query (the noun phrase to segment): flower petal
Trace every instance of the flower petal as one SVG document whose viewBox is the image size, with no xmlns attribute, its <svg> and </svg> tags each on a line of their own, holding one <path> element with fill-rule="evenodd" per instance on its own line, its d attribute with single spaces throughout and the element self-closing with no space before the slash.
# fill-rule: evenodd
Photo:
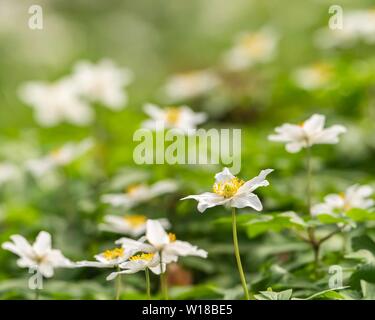
<svg viewBox="0 0 375 320">
<path fill-rule="evenodd" d="M 159 221 L 153 220 L 151 220 L 151 219 L 147 221 L 146 232 L 146 237 L 150 244 L 152 244 L 154 247 L 159 248 L 163 247 L 165 244 L 169 243 L 169 239 L 168 235 L 164 229 Z"/>
<path fill-rule="evenodd" d="M 20 255 L 24 256 L 33 257 L 34 255 L 34 251 L 32 247 L 29 243 L 23 236 L 19 235 L 13 235 L 10 237 L 18 251 L 19 251 Z"/>
<path fill-rule="evenodd" d="M 37 255 L 41 256 L 42 255 L 43 255 L 51 249 L 51 236 L 48 232 L 44 231 L 41 231 L 38 235 L 33 245 L 33 248 Z"/>
<path fill-rule="evenodd" d="M 256 194 L 251 193 L 249 194 L 243 194 L 239 196 L 236 196 L 232 199 L 231 204 L 232 207 L 239 208 L 250 207 L 260 212 L 263 208 L 262 204 L 260 200 Z"/>
<path fill-rule="evenodd" d="M 215 179 L 217 183 L 220 183 L 224 182 L 229 181 L 234 178 L 235 178 L 234 174 L 233 176 L 229 169 L 225 167 L 223 170 L 215 175 Z"/>
<path fill-rule="evenodd" d="M 335 144 L 339 142 L 339 135 L 346 132 L 347 130 L 344 126 L 340 125 L 335 125 L 331 127 L 323 130 L 313 137 L 311 142 L 314 144 Z"/>
<path fill-rule="evenodd" d="M 325 115 L 315 114 L 308 119 L 304 122 L 303 127 L 303 128 L 308 135 L 316 133 L 322 131 L 324 127 L 325 121 Z"/>
<path fill-rule="evenodd" d="M 53 265 L 47 262 L 48 263 L 42 263 L 38 266 L 38 270 L 44 277 L 49 278 L 53 276 L 54 274 L 54 272 Z"/>
<path fill-rule="evenodd" d="M 265 169 L 260 172 L 259 175 L 248 181 L 238 189 L 237 194 L 240 194 L 244 192 L 251 192 L 258 188 L 259 187 L 264 186 L 268 186 L 269 182 L 265 179 L 267 175 L 274 171 L 273 169 Z"/>
<path fill-rule="evenodd" d="M 179 256 L 197 256 L 205 258 L 207 258 L 207 252 L 204 250 L 192 245 L 189 242 L 177 240 L 173 242 L 169 244 L 168 244 L 163 252 L 163 258 L 164 256 L 164 252 L 175 254 Z"/>
<path fill-rule="evenodd" d="M 159 275 L 160 273 L 164 273 L 166 270 L 166 264 L 164 263 L 162 263 L 162 267 L 160 267 L 160 264 L 154 267 L 149 267 L 150 270 L 155 274 Z"/>
<path fill-rule="evenodd" d="M 293 142 L 287 143 L 285 147 L 288 152 L 293 153 L 297 153 L 304 147 L 305 147 L 304 143 L 295 141 L 297 142 Z"/>
<path fill-rule="evenodd" d="M 230 201 L 230 198 L 227 198 L 227 199 L 222 196 L 218 195 L 214 193 L 205 192 L 205 193 L 198 195 L 191 195 L 181 199 L 181 200 L 192 199 L 197 200 L 198 202 L 198 207 L 197 207 L 199 212 L 203 212 L 208 208 L 209 208 L 220 205 L 224 205 Z"/>
</svg>

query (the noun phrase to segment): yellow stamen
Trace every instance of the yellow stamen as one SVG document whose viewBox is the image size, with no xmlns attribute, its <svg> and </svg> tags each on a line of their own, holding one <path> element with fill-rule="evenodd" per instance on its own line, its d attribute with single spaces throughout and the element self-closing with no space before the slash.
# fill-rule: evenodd
<svg viewBox="0 0 375 320">
<path fill-rule="evenodd" d="M 304 126 L 305 122 L 303 121 L 299 123 L 298 126 L 300 126 L 302 128 Z"/>
<path fill-rule="evenodd" d="M 115 248 L 115 249 L 103 251 L 103 255 L 106 260 L 111 260 L 125 256 L 124 255 L 124 251 L 126 251 L 122 248 Z"/>
<path fill-rule="evenodd" d="M 58 159 L 61 155 L 61 149 L 55 149 L 54 151 L 53 149 L 50 153 L 50 156 L 54 159 Z"/>
<path fill-rule="evenodd" d="M 181 113 L 181 109 L 177 107 L 168 107 L 170 108 L 166 108 L 166 113 L 165 118 L 166 116 L 166 122 L 173 125 L 177 124 L 178 120 L 179 121 Z"/>
<path fill-rule="evenodd" d="M 250 54 L 259 55 L 263 54 L 265 51 L 267 47 L 267 39 L 261 34 L 248 34 L 242 39 L 241 44 Z"/>
<path fill-rule="evenodd" d="M 154 253 L 140 253 L 142 254 L 135 255 L 129 258 L 129 260 L 133 261 L 144 260 L 149 261 L 154 257 Z"/>
<path fill-rule="evenodd" d="M 330 76 L 332 72 L 332 67 L 329 65 L 325 63 L 317 63 L 312 66 L 313 70 L 317 72 L 321 77 L 325 78 Z"/>
<path fill-rule="evenodd" d="M 230 180 L 225 182 L 217 183 L 216 182 L 213 186 L 213 192 L 224 197 L 225 198 L 229 198 L 235 195 L 240 187 L 245 183 L 244 181 L 239 179 L 235 177 Z"/>
<path fill-rule="evenodd" d="M 342 193 L 339 193 L 339 196 L 343 199 L 344 203 L 343 207 L 344 211 L 349 211 L 351 209 L 351 205 L 346 201 L 346 196 L 344 192 L 340 192 Z"/>
<path fill-rule="evenodd" d="M 131 184 L 133 185 L 129 185 L 125 190 L 125 193 L 127 193 L 131 195 L 132 195 L 138 191 L 142 186 L 141 184 Z"/>
<path fill-rule="evenodd" d="M 170 242 L 175 242 L 176 240 L 176 235 L 173 233 L 168 233 L 168 235 Z"/>
<path fill-rule="evenodd" d="M 125 215 L 124 220 L 132 226 L 135 227 L 142 225 L 146 222 L 147 218 L 145 216 L 141 215 L 132 215 L 130 216 L 126 216 Z"/>
</svg>

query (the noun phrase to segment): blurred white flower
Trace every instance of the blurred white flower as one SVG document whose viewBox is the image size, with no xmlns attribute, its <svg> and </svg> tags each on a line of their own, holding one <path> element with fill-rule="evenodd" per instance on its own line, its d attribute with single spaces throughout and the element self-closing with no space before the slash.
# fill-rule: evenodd
<svg viewBox="0 0 375 320">
<path fill-rule="evenodd" d="M 184 73 L 176 74 L 172 76 L 168 79 L 164 89 L 167 97 L 173 101 L 181 101 L 181 100 L 194 98 L 205 94 L 210 91 L 214 88 L 220 83 L 220 79 L 213 71 L 207 70 L 198 70 Z"/>
<path fill-rule="evenodd" d="M 362 40 L 370 44 L 375 43 L 375 10 L 360 10 L 346 11 L 343 22 L 343 29 L 332 29 L 326 28 L 318 31 L 315 38 L 316 43 L 319 47 L 328 48 L 338 46 L 352 46 L 356 40 Z"/>
<path fill-rule="evenodd" d="M 121 263 L 125 261 L 137 251 L 126 248 L 121 247 L 119 248 L 109 249 L 93 257 L 97 260 L 95 261 L 82 261 L 76 262 L 75 267 L 85 267 L 106 268 L 114 268 L 118 267 Z"/>
<path fill-rule="evenodd" d="M 350 210 L 355 208 L 364 209 L 368 209 L 374 206 L 375 202 L 374 200 L 370 198 L 374 193 L 373 187 L 366 185 L 356 185 L 358 184 L 351 186 L 343 193 L 339 194 L 331 194 L 327 195 L 324 199 L 324 203 L 317 204 L 313 206 L 311 211 L 313 215 L 324 214 L 342 214 Z"/>
<path fill-rule="evenodd" d="M 63 267 L 71 267 L 74 265 L 71 261 L 64 257 L 60 250 L 54 249 L 51 248 L 51 235 L 47 232 L 41 231 L 32 245 L 23 237 L 20 235 L 12 235 L 11 238 L 12 242 L 6 242 L 2 244 L 2 248 L 11 252 L 19 256 L 17 263 L 20 268 L 34 268 L 40 272 L 44 277 L 49 278 L 54 275 L 54 268 Z"/>
<path fill-rule="evenodd" d="M 115 207 L 123 207 L 130 208 L 159 196 L 167 193 L 171 193 L 177 190 L 177 183 L 172 180 L 162 180 L 152 185 L 140 184 L 135 184 L 131 185 L 126 189 L 124 193 L 106 194 L 101 197 L 101 201 L 104 203 L 109 204 Z"/>
<path fill-rule="evenodd" d="M 107 278 L 107 280 L 112 280 L 119 275 L 124 274 L 131 274 L 148 269 L 154 273 L 158 275 L 161 273 L 160 258 L 159 253 L 141 253 L 130 257 L 129 260 L 119 265 L 120 268 L 126 270 L 111 273 Z M 166 264 L 162 264 L 163 271 L 164 273 Z"/>
<path fill-rule="evenodd" d="M 286 150 L 291 153 L 298 153 L 302 148 L 306 148 L 316 144 L 335 144 L 339 142 L 338 136 L 347 131 L 345 127 L 341 125 L 335 125 L 326 129 L 324 128 L 325 122 L 325 116 L 323 115 L 315 114 L 304 122 L 298 125 L 290 124 L 283 124 L 282 126 L 275 129 L 276 133 L 275 135 L 271 135 L 267 138 L 271 141 L 281 142 L 286 143 Z"/>
<path fill-rule="evenodd" d="M 296 85 L 306 90 L 313 90 L 321 88 L 328 84 L 332 76 L 332 68 L 330 65 L 323 63 L 317 63 L 312 65 L 300 68 L 295 71 L 293 75 L 293 79 Z"/>
<path fill-rule="evenodd" d="M 237 38 L 234 47 L 224 54 L 224 63 L 230 70 L 240 70 L 245 69 L 259 63 L 265 63 L 270 61 L 275 56 L 278 41 L 278 37 L 276 33 L 269 28 L 264 28 L 256 32 L 249 32 L 241 33 Z"/>
<path fill-rule="evenodd" d="M 57 167 L 64 166 L 69 164 L 81 156 L 93 147 L 94 144 L 92 138 L 88 138 L 76 143 L 70 142 L 65 144 L 61 147 L 40 158 L 36 159 L 31 159 L 27 161 L 25 165 L 27 170 L 36 177 L 40 177 L 51 172 Z"/>
<path fill-rule="evenodd" d="M 94 64 L 88 61 L 81 61 L 76 64 L 74 68 L 73 80 L 79 93 L 88 100 L 94 102 L 98 102 L 113 110 L 121 110 L 126 106 L 128 98 L 124 88 L 126 86 L 130 83 L 133 77 L 130 70 L 118 68 L 110 59 L 103 59 L 96 64 Z"/>
<path fill-rule="evenodd" d="M 160 130 L 166 128 L 170 128 L 179 129 L 185 133 L 192 133 L 196 129 L 198 125 L 206 121 L 207 117 L 205 113 L 197 113 L 192 110 L 186 106 L 172 107 L 168 107 L 163 109 L 153 104 L 146 104 L 143 109 L 151 118 L 150 120 L 147 120 L 142 123 L 142 127 L 153 130 Z"/>
<path fill-rule="evenodd" d="M 89 124 L 93 119 L 94 115 L 92 110 L 88 104 L 78 97 L 77 92 L 77 88 L 71 78 L 64 78 L 55 83 L 37 82 L 30 82 L 23 85 L 20 89 L 19 95 L 22 100 L 33 108 L 36 120 L 40 125 L 48 127 L 55 126 L 64 121 L 72 124 L 81 126 Z"/>
<path fill-rule="evenodd" d="M 21 170 L 15 165 L 11 163 L 3 162 L 4 163 L 0 163 L 0 186 L 9 182 L 16 181 L 20 179 L 21 177 Z"/>
<path fill-rule="evenodd" d="M 108 215 L 104 217 L 104 223 L 100 226 L 102 230 L 108 231 L 121 234 L 127 234 L 133 237 L 138 237 L 144 234 L 146 230 L 146 225 L 147 217 L 143 215 L 128 215 L 122 216 Z M 157 219 L 162 224 L 164 228 L 169 228 L 170 226 L 168 219 Z"/>
<path fill-rule="evenodd" d="M 223 171 L 215 175 L 215 182 L 213 186 L 213 192 L 208 192 L 198 195 L 190 195 L 180 200 L 193 199 L 198 201 L 198 211 L 203 212 L 208 208 L 214 207 L 220 205 L 238 208 L 250 207 L 258 211 L 261 211 L 263 207 L 261 202 L 257 195 L 252 192 L 262 186 L 268 186 L 269 182 L 265 179 L 267 175 L 273 171 L 273 169 L 262 170 L 259 175 L 246 182 L 232 175 L 228 168 L 224 168 Z"/>
</svg>

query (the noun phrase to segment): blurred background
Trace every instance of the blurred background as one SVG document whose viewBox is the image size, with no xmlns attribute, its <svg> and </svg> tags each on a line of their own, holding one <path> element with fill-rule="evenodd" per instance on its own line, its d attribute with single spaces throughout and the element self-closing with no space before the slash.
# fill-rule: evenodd
<svg viewBox="0 0 375 320">
<path fill-rule="evenodd" d="M 202 128 L 241 128 L 243 133 L 241 178 L 248 180 L 264 168 L 274 168 L 270 187 L 259 190 L 266 212 L 299 211 L 304 204 L 304 153 L 289 155 L 282 145 L 266 141 L 274 127 L 285 122 L 299 123 L 314 113 L 321 113 L 327 116 L 328 125 L 343 124 L 349 129 L 337 146 L 317 146 L 314 152 L 314 202 L 321 202 L 324 195 L 330 192 L 338 192 L 355 183 L 374 184 L 375 166 L 375 64 L 372 26 L 375 20 L 373 1 L 334 1 L 344 9 L 344 31 L 336 33 L 328 28 L 330 1 L 320 0 L 297 1 L 251 0 L 132 1 L 108 0 L 44 1 L 0 0 L 0 163 L 15 166 L 12 174 L 3 168 L 0 173 L 0 241 L 5 242 L 13 233 L 21 234 L 31 241 L 41 229 L 52 233 L 54 247 L 59 248 L 72 260 L 92 260 L 95 254 L 113 245 L 118 235 L 98 230 L 104 215 L 128 213 L 100 203 L 101 195 L 126 186 L 131 181 L 156 182 L 163 179 L 175 179 L 180 186 L 177 192 L 159 197 L 128 211 L 153 218 L 168 217 L 177 236 L 209 251 L 209 259 L 187 258 L 171 267 L 169 281 L 172 288 L 171 296 L 177 298 L 231 298 L 241 293 L 233 259 L 230 226 L 216 221 L 229 213 L 219 206 L 200 215 L 193 201 L 178 201 L 184 196 L 210 190 L 220 166 L 154 165 L 137 166 L 133 161 L 133 133 L 147 117 L 142 110 L 143 103 L 151 102 L 161 105 L 186 104 L 194 110 L 208 113 L 209 119 Z M 130 69 L 134 78 L 125 89 L 129 100 L 122 110 L 114 111 L 94 104 L 95 120 L 88 125 L 78 126 L 63 122 L 53 126 L 42 126 L 36 120 L 33 108 L 19 97 L 21 85 L 31 81 L 54 82 L 72 73 L 75 64 L 82 59 L 95 63 L 104 58 L 111 59 L 117 67 Z M 245 267 L 254 291 L 265 290 L 270 286 L 276 288 L 294 287 L 302 295 L 319 290 L 319 284 L 312 284 L 308 277 L 299 277 L 298 273 L 306 264 L 306 245 L 287 234 L 259 232 L 256 236 L 249 234 L 246 229 L 241 229 L 240 239 Z M 112 284 L 105 281 L 106 269 L 60 269 L 54 278 L 45 282 L 44 298 L 79 299 L 110 299 L 113 294 Z M 40 157 L 68 142 L 78 142 L 88 137 L 95 139 L 95 148 L 48 177 L 34 178 L 22 168 L 26 161 Z M 0 299 L 33 297 L 27 286 L 28 271 L 17 268 L 15 256 L 0 249 Z M 215 79 L 205 90 L 196 89 L 194 79 L 185 95 L 165 90 L 174 75 L 188 75 L 199 70 L 208 70 Z M 144 276 L 136 274 L 125 278 L 123 298 L 144 298 Z M 359 19 L 369 31 L 345 30 L 345 18 L 356 10 L 364 10 L 369 13 L 370 22 Z M 30 16 L 29 7 L 35 3 L 43 7 L 43 30 L 31 30 L 28 25 Z M 240 63 L 242 46 L 253 56 L 251 62 Z M 298 274 L 286 281 L 283 277 L 290 266 Z M 157 292 L 158 279 L 153 279 L 153 293 Z M 251 34 L 247 48 L 245 33 Z M 277 269 L 281 263 L 285 269 Z"/>
</svg>

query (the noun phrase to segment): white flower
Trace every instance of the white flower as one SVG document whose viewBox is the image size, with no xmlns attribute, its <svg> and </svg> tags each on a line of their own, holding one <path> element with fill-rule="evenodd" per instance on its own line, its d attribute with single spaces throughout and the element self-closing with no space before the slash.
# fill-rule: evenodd
<svg viewBox="0 0 375 320">
<path fill-rule="evenodd" d="M 324 214 L 332 214 L 332 215 L 345 213 L 346 212 L 353 208 L 368 209 L 374 206 L 375 202 L 374 200 L 369 198 L 373 195 L 374 191 L 371 186 L 365 185 L 362 186 L 358 185 L 353 185 L 346 190 L 345 193 L 339 194 L 331 194 L 327 195 L 324 199 L 324 203 L 317 204 L 313 206 L 311 211 L 313 215 Z"/>
<path fill-rule="evenodd" d="M 19 168 L 15 165 L 11 163 L 2 162 L 4 163 L 0 163 L 0 186 L 9 182 L 19 180 L 21 176 L 21 172 Z"/>
<path fill-rule="evenodd" d="M 100 102 L 105 106 L 113 110 L 121 110 L 126 104 L 128 99 L 124 89 L 132 80 L 132 73 L 127 69 L 119 69 L 110 59 L 103 59 L 96 64 L 93 64 L 87 61 L 83 61 L 79 62 L 75 65 L 73 77 L 75 83 L 76 83 L 78 91 L 88 100 L 94 102 Z"/>
<path fill-rule="evenodd" d="M 28 160 L 25 165 L 28 170 L 36 177 L 40 177 L 50 172 L 58 167 L 67 165 L 74 161 L 85 153 L 92 148 L 93 144 L 93 139 L 88 138 L 76 143 L 69 142 L 65 144 L 61 147 L 40 158 Z"/>
<path fill-rule="evenodd" d="M 324 87 L 328 83 L 332 76 L 332 69 L 330 65 L 323 63 L 317 63 L 310 66 L 303 67 L 296 70 L 293 75 L 294 82 L 300 87 L 306 90 L 313 90 Z"/>
<path fill-rule="evenodd" d="M 44 277 L 49 278 L 54 275 L 54 268 L 63 267 L 72 267 L 71 261 L 64 257 L 60 250 L 54 249 L 51 248 L 51 235 L 47 232 L 41 231 L 38 235 L 34 243 L 31 246 L 26 239 L 20 235 L 12 235 L 11 238 L 12 242 L 6 242 L 2 244 L 2 248 L 10 251 L 20 257 L 17 262 L 18 266 L 22 268 L 36 268 Z"/>
<path fill-rule="evenodd" d="M 274 56 L 278 40 L 278 37 L 274 31 L 268 28 L 264 28 L 257 32 L 247 32 L 239 35 L 233 48 L 226 53 L 224 57 L 224 62 L 227 67 L 233 70 L 241 70 L 252 66 L 255 64 L 269 62 Z"/>
<path fill-rule="evenodd" d="M 88 125 L 93 119 L 93 112 L 89 105 L 77 96 L 77 89 L 72 80 L 68 78 L 65 78 L 57 82 L 51 84 L 43 82 L 31 82 L 22 86 L 20 90 L 20 96 L 23 101 L 31 106 L 34 110 L 35 118 L 40 125 L 48 127 L 54 126 L 64 121 L 76 125 Z"/>
<path fill-rule="evenodd" d="M 239 208 L 250 207 L 258 211 L 262 210 L 262 204 L 257 195 L 252 192 L 262 186 L 268 186 L 269 182 L 265 179 L 267 175 L 273 171 L 273 169 L 262 170 L 259 175 L 246 182 L 232 175 L 228 168 L 224 168 L 223 171 L 215 175 L 215 182 L 213 186 L 213 192 L 208 192 L 198 195 L 190 195 L 180 200 L 191 199 L 198 200 L 198 211 L 203 212 L 208 208 L 220 205 L 226 205 L 224 206 Z"/>
<path fill-rule="evenodd" d="M 104 217 L 104 224 L 100 225 L 102 229 L 108 231 L 123 234 L 127 234 L 133 237 L 138 237 L 144 234 L 146 230 L 146 225 L 147 217 L 143 215 L 130 215 L 120 216 L 108 215 Z M 166 228 L 170 227 L 169 221 L 166 219 L 159 219 L 158 221 Z"/>
<path fill-rule="evenodd" d="M 177 185 L 174 181 L 170 180 L 163 180 L 149 186 L 145 184 L 139 184 L 131 185 L 127 188 L 125 193 L 113 194 L 107 194 L 103 195 L 101 199 L 103 203 L 109 204 L 115 207 L 123 207 L 130 208 L 147 201 L 160 195 L 173 192 L 177 189 Z"/>
<path fill-rule="evenodd" d="M 169 99 L 173 101 L 181 101 L 181 100 L 194 98 L 205 94 L 213 89 L 218 85 L 220 81 L 217 75 L 213 72 L 209 70 L 198 70 L 174 75 L 169 78 L 165 86 L 165 92 Z"/>
<path fill-rule="evenodd" d="M 165 128 L 171 128 L 178 129 L 186 133 L 192 132 L 196 129 L 198 125 L 206 121 L 207 117 L 205 113 L 196 113 L 187 106 L 172 107 L 168 107 L 163 109 L 153 104 L 145 104 L 144 109 L 145 113 L 149 115 L 152 119 L 147 120 L 142 123 L 142 127 L 153 130 L 161 130 Z"/>
<path fill-rule="evenodd" d="M 118 267 L 121 263 L 125 261 L 137 251 L 133 248 L 125 248 L 121 247 L 119 248 L 109 249 L 93 257 L 97 260 L 95 261 L 82 261 L 76 262 L 75 267 L 86 267 L 107 268 L 113 268 Z"/>
<path fill-rule="evenodd" d="M 302 148 L 306 148 L 316 144 L 335 144 L 339 142 L 339 135 L 347 131 L 345 127 L 341 125 L 335 125 L 326 129 L 324 128 L 325 122 L 325 116 L 317 114 L 315 114 L 300 125 L 288 124 L 288 123 L 276 128 L 276 134 L 268 137 L 270 141 L 282 142 L 286 143 L 286 150 L 291 153 L 298 153 Z"/>
<path fill-rule="evenodd" d="M 122 269 L 126 269 L 124 271 L 114 272 L 110 274 L 107 278 L 107 280 L 113 280 L 117 276 L 123 274 L 130 274 L 149 269 L 156 274 L 161 274 L 161 268 L 163 273 L 165 270 L 166 264 L 163 263 L 161 267 L 160 262 L 160 257 L 158 253 L 140 253 L 129 258 L 129 261 L 122 263 L 118 266 Z"/>
</svg>

